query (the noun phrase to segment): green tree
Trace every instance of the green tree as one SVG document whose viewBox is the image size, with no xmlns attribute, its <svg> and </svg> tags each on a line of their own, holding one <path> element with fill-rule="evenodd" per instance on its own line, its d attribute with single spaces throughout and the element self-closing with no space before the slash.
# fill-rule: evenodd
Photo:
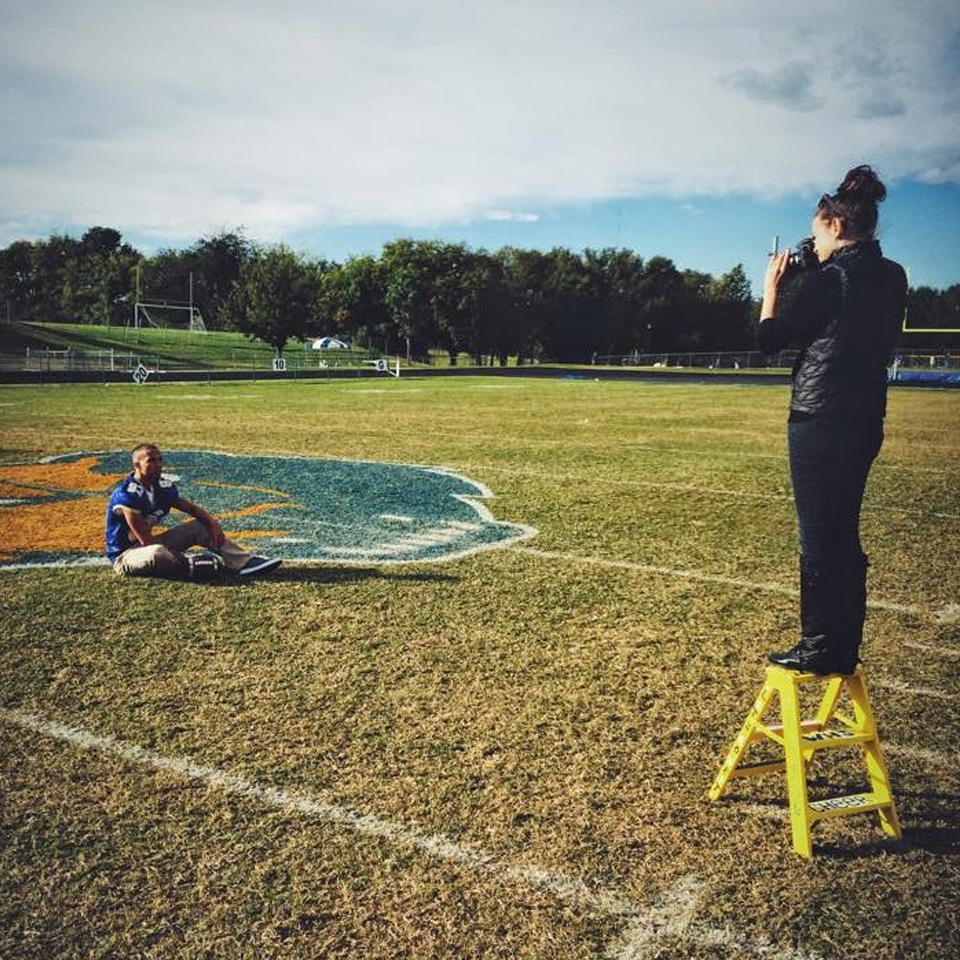
<svg viewBox="0 0 960 960">
<path fill-rule="evenodd" d="M 211 329 L 230 329 L 233 323 L 233 293 L 254 253 L 254 245 L 244 234 L 242 227 L 199 239 L 186 251 L 185 268 L 194 273 L 194 300 Z"/>
<path fill-rule="evenodd" d="M 65 234 L 55 234 L 45 241 L 38 241 L 33 244 L 33 268 L 36 280 L 34 288 L 35 294 L 31 318 L 40 321 L 70 322 L 77 319 L 75 311 L 77 307 L 75 296 L 79 284 L 76 278 L 79 245 L 77 240 Z"/>
<path fill-rule="evenodd" d="M 537 334 L 541 351 L 547 358 L 564 361 L 582 361 L 591 357 L 597 350 L 599 339 L 593 323 L 596 292 L 592 277 L 581 257 L 565 248 L 554 248 L 545 254 L 545 268 L 542 279 L 543 315 Z"/>
<path fill-rule="evenodd" d="M 234 306 L 236 313 L 234 319 L 237 329 L 253 338 L 258 338 L 272 345 L 280 357 L 289 339 L 305 337 L 311 318 L 311 308 L 316 296 L 316 287 L 319 281 L 319 271 L 315 264 L 309 264 L 287 247 L 280 245 L 274 247 L 257 249 L 247 266 L 243 276 L 235 289 Z"/>
<path fill-rule="evenodd" d="M 451 365 L 456 365 L 459 352 L 464 349 L 470 352 L 474 340 L 472 328 L 476 319 L 470 315 L 468 280 L 470 253 L 464 244 L 439 244 L 434 252 L 433 277 L 431 299 L 438 345 L 447 351 Z"/>
<path fill-rule="evenodd" d="M 497 252 L 496 256 L 503 273 L 505 287 L 507 312 L 504 323 L 509 333 L 511 352 L 516 354 L 518 366 L 529 359 L 542 359 L 546 356 L 551 307 L 547 294 L 547 276 L 551 266 L 551 259 L 541 251 L 504 247 Z"/>
<path fill-rule="evenodd" d="M 11 319 L 24 319 L 32 317 L 36 296 L 37 278 L 33 245 L 30 241 L 16 241 L 0 251 L 0 290 L 2 317 L 6 319 L 8 311 Z"/>
<path fill-rule="evenodd" d="M 472 251 L 461 245 L 448 245 L 441 253 L 443 268 L 439 271 L 435 286 L 436 296 L 437 328 L 454 364 L 459 350 L 467 351 L 477 365 L 482 364 L 485 356 L 498 359 L 504 366 L 511 351 L 509 332 L 509 303 L 503 268 L 499 260 L 485 251 Z"/>
<path fill-rule="evenodd" d="M 708 286 L 707 297 L 710 307 L 710 329 L 705 338 L 709 350 L 749 350 L 755 347 L 756 335 L 754 319 L 754 302 L 750 285 L 742 265 L 738 265 L 715 280 Z"/>
<path fill-rule="evenodd" d="M 384 266 L 374 257 L 366 255 L 349 259 L 343 266 L 332 265 L 324 272 L 315 296 L 313 315 L 316 326 L 313 332 L 320 335 L 337 335 L 370 346 L 383 347 L 385 353 L 389 352 L 389 340 L 395 339 L 389 314 L 385 301 L 386 279 Z"/>
<path fill-rule="evenodd" d="M 92 227 L 81 238 L 78 252 L 79 260 L 76 273 L 79 316 L 108 324 L 122 324 L 129 317 L 132 306 L 135 268 L 141 256 L 132 246 L 123 243 L 120 232 L 111 228 Z"/>
<path fill-rule="evenodd" d="M 639 349 L 640 340 L 639 336 L 644 270 L 643 260 L 631 250 L 607 248 L 597 251 L 588 248 L 583 254 L 584 265 L 589 277 L 589 286 L 593 350 L 602 355 L 616 355 Z"/>
<path fill-rule="evenodd" d="M 640 314 L 639 319 L 645 342 L 644 352 L 670 352 L 677 347 L 679 327 L 677 321 L 681 318 L 684 304 L 684 290 L 683 279 L 671 259 L 655 255 L 646 262 L 638 291 L 640 299 Z"/>
<path fill-rule="evenodd" d="M 435 286 L 440 264 L 439 252 L 440 244 L 430 241 L 416 241 L 404 238 L 393 241 L 384 246 L 381 256 L 386 278 L 384 300 L 397 335 L 404 344 L 409 356 L 424 357 L 439 338 L 434 307 Z"/>
</svg>

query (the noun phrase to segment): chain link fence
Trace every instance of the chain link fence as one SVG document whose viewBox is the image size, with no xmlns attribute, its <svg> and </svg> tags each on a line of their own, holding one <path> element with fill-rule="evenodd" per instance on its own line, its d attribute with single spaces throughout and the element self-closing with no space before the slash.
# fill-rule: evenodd
<svg viewBox="0 0 960 960">
<path fill-rule="evenodd" d="M 267 371 L 276 369 L 276 355 L 270 348 L 231 349 L 221 350 L 215 359 L 172 358 L 156 352 L 146 351 L 106 349 L 101 350 L 26 348 L 23 352 L 0 352 L 0 371 L 131 373 L 141 365 L 152 371 L 162 372 L 218 370 Z M 293 349 L 284 353 L 282 366 L 285 371 L 331 370 L 341 368 L 363 368 L 374 354 L 365 350 L 323 351 L 304 351 Z"/>
<path fill-rule="evenodd" d="M 711 369 L 768 369 L 791 368 L 797 351 L 788 350 L 772 356 L 768 356 L 759 351 L 716 351 L 710 352 L 634 353 L 623 355 L 594 356 L 592 362 L 598 365 L 629 366 L 633 367 Z"/>
</svg>

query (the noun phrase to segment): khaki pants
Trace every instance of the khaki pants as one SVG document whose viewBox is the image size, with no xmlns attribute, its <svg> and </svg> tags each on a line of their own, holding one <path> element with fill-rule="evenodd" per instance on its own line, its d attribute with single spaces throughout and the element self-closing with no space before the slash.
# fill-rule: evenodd
<svg viewBox="0 0 960 960">
<path fill-rule="evenodd" d="M 132 548 L 123 552 L 114 562 L 114 569 L 119 575 L 132 576 L 170 578 L 182 577 L 186 573 L 183 553 L 192 546 L 200 546 L 211 549 L 208 528 L 198 520 L 192 520 L 169 529 L 157 538 L 160 543 Z M 221 547 L 216 553 L 220 555 L 227 569 L 235 572 L 242 568 L 252 556 L 228 538 L 224 537 Z"/>
</svg>

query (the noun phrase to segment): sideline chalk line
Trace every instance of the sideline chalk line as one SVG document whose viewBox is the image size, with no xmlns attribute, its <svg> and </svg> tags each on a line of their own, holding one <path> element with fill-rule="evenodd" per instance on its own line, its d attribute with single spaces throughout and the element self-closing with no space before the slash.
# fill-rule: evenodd
<svg viewBox="0 0 960 960">
<path fill-rule="evenodd" d="M 960 647 L 951 647 L 944 645 L 936 646 L 936 645 L 913 641 L 906 641 L 904 645 L 924 652 L 931 653 L 938 656 L 943 656 L 955 658 L 960 656 Z"/>
<path fill-rule="evenodd" d="M 916 687 L 894 680 L 886 680 L 877 678 L 870 681 L 872 687 L 895 692 L 949 701 L 960 699 L 960 695 L 954 694 L 940 690 L 923 687 Z"/>
<path fill-rule="evenodd" d="M 691 569 L 680 569 L 620 560 L 544 550 L 531 547 L 509 546 L 512 552 L 556 560 L 596 565 L 639 572 L 770 592 L 797 598 L 800 592 L 795 588 L 780 584 L 753 581 Z M 942 623 L 949 623 L 960 619 L 960 605 L 950 604 L 938 611 L 916 606 L 880 600 L 868 600 L 867 607 L 905 614 Z"/>
<path fill-rule="evenodd" d="M 664 937 L 686 936 L 703 946 L 716 946 L 729 950 L 733 956 L 777 957 L 792 960 L 822 960 L 822 956 L 774 946 L 765 938 L 749 940 L 726 930 L 695 922 L 699 896 L 705 884 L 693 876 L 684 877 L 670 887 L 647 910 L 615 891 L 592 888 L 581 878 L 531 866 L 510 864 L 475 846 L 454 841 L 443 836 L 423 833 L 402 823 L 360 813 L 301 792 L 280 789 L 183 758 L 165 756 L 148 749 L 19 710 L 0 708 L 0 718 L 21 728 L 82 748 L 113 756 L 131 763 L 189 779 L 225 792 L 254 799 L 272 807 L 339 825 L 362 835 L 382 839 L 517 885 L 548 892 L 558 900 L 626 922 L 624 933 L 604 954 L 605 960 L 644 960 Z"/>
<path fill-rule="evenodd" d="M 657 444 L 653 442 L 629 439 L 606 441 L 590 441 L 577 438 L 549 437 L 523 437 L 506 434 L 485 434 L 470 432 L 470 442 L 489 441 L 504 445 L 509 444 L 526 448 L 533 446 L 562 447 L 582 449 L 625 450 L 656 454 L 673 453 L 701 458 L 718 457 L 776 460 L 785 464 L 787 460 L 786 446 L 776 453 L 701 447 L 682 447 Z M 886 469 L 954 476 L 957 472 L 956 468 L 934 467 L 888 462 L 879 457 L 872 465 L 872 469 Z M 396 434 L 388 430 L 367 429 L 360 433 L 350 433 L 353 439 L 388 437 L 393 439 Z M 449 437 L 460 441 L 464 441 L 464 433 L 451 430 L 431 430 L 430 437 Z M 407 442 L 417 442 L 416 438 L 406 437 Z"/>
<path fill-rule="evenodd" d="M 688 483 L 611 478 L 598 478 L 566 471 L 539 471 L 521 468 L 479 464 L 459 464 L 458 469 L 473 471 L 488 471 L 513 475 L 536 477 L 556 481 L 567 481 L 582 484 L 593 483 L 599 485 L 634 487 L 645 489 L 662 489 L 685 493 L 694 493 L 736 499 L 792 503 L 792 493 L 767 493 L 711 487 Z M 960 513 L 955 513 L 919 510 L 882 504 L 873 504 L 868 502 L 862 506 L 861 511 L 899 514 L 909 516 L 929 517 L 951 520 L 960 520 Z"/>
<path fill-rule="evenodd" d="M 945 766 L 955 768 L 960 767 L 960 752 L 952 753 L 945 752 L 894 744 L 884 744 L 883 749 L 885 753 L 917 760 L 937 766 Z"/>
</svg>

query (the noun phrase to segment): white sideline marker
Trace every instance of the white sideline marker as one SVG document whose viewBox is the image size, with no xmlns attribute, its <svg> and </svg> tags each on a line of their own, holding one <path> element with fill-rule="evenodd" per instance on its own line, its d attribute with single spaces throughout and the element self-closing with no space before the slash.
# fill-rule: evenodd
<svg viewBox="0 0 960 960">
<path fill-rule="evenodd" d="M 939 646 L 912 641 L 905 641 L 905 646 L 935 655 L 955 658 L 960 656 L 960 648 L 951 647 L 943 645 Z"/>
<path fill-rule="evenodd" d="M 770 592 L 797 598 L 800 592 L 795 588 L 779 584 L 753 581 L 691 569 L 679 569 L 641 563 L 544 550 L 523 546 L 510 547 L 513 552 L 547 559 L 589 564 L 646 573 Z M 937 612 L 916 606 L 880 600 L 868 600 L 867 607 L 886 610 L 944 623 L 960 619 L 960 606 L 951 603 Z"/>
<path fill-rule="evenodd" d="M 890 754 L 915 759 L 936 766 L 945 766 L 955 768 L 960 768 L 960 752 L 952 754 L 928 749 L 889 744 L 884 746 L 884 750 Z"/>
<path fill-rule="evenodd" d="M 365 836 L 379 838 L 400 846 L 412 847 L 424 853 L 521 886 L 545 891 L 560 901 L 626 922 L 626 928 L 620 939 L 605 952 L 605 960 L 645 960 L 663 937 L 687 936 L 700 945 L 727 948 L 732 958 L 774 956 L 791 960 L 823 960 L 821 955 L 774 947 L 767 939 L 748 940 L 730 932 L 694 922 L 703 882 L 690 875 L 677 881 L 647 910 L 616 892 L 592 888 L 583 879 L 531 866 L 511 865 L 476 847 L 436 835 L 422 833 L 407 825 L 368 814 L 361 814 L 304 793 L 279 789 L 183 758 L 168 757 L 148 749 L 19 710 L 0 708 L 0 718 L 27 730 L 86 749 L 117 757 L 128 762 L 188 779 L 228 793 L 255 799 L 269 806 L 343 826 Z"/>
<path fill-rule="evenodd" d="M 958 695 L 931 688 L 915 687 L 895 680 L 871 679 L 871 687 L 888 690 L 895 692 L 936 699 L 950 701 L 960 699 Z"/>
<path fill-rule="evenodd" d="M 526 468 L 502 467 L 492 464 L 461 464 L 459 468 L 463 470 L 500 473 L 511 475 L 528 476 L 563 482 L 572 482 L 581 485 L 589 484 L 646 489 L 656 489 L 729 498 L 735 500 L 758 500 L 764 502 L 792 502 L 792 494 L 788 492 L 780 493 L 759 492 L 703 486 L 689 483 L 612 478 L 606 477 L 601 479 L 572 472 L 555 471 L 551 472 L 532 470 Z M 960 513 L 932 512 L 867 502 L 862 507 L 862 511 L 899 514 L 909 516 L 934 517 L 939 519 L 960 520 Z"/>
</svg>

